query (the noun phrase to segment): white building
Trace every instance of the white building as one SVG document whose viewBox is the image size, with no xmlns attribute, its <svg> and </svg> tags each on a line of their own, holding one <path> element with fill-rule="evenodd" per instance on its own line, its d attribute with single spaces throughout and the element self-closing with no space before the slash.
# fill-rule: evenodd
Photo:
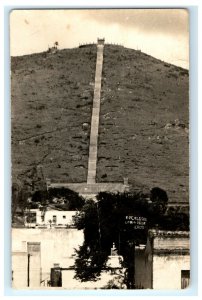
<svg viewBox="0 0 202 300">
<path fill-rule="evenodd" d="M 84 239 L 82 230 L 78 230 L 74 228 L 51 228 L 46 229 L 32 228 L 12 228 L 12 268 L 13 288 L 24 288 L 28 287 L 37 289 L 44 286 L 47 286 L 50 279 L 51 268 L 52 268 L 57 264 L 65 268 L 69 268 L 74 265 L 75 253 L 74 249 L 82 245 Z M 75 286 L 76 283 L 70 275 L 69 280 L 69 286 Z"/>
<path fill-rule="evenodd" d="M 12 287 L 18 289 L 24 289 L 28 288 L 35 289 L 59 288 L 64 289 L 91 289 L 102 288 L 107 285 L 110 280 L 115 280 L 116 284 L 121 285 L 125 288 L 122 283 L 123 273 L 124 269 L 121 267 L 119 257 L 116 253 L 114 247 L 112 249 L 110 257 L 109 255 L 108 267 L 104 269 L 96 282 L 92 281 L 82 282 L 74 278 L 75 274 L 75 270 L 74 266 L 75 262 L 75 249 L 82 245 L 84 240 L 83 231 L 72 228 L 53 228 L 49 229 L 29 228 L 12 228 Z"/>
<path fill-rule="evenodd" d="M 170 231 L 150 230 L 148 236 L 147 245 L 135 246 L 135 282 L 136 288 L 143 289 L 180 289 L 188 287 L 190 279 L 190 257 L 189 232 L 179 231 Z"/>
<path fill-rule="evenodd" d="M 36 227 L 45 226 L 52 227 L 59 226 L 57 227 L 63 226 L 61 227 L 68 226 L 73 226 L 73 216 L 77 215 L 76 214 L 76 211 L 70 211 L 50 210 L 42 211 L 38 209 L 31 209 L 26 212 L 25 221 L 25 226 L 28 227 Z"/>
</svg>

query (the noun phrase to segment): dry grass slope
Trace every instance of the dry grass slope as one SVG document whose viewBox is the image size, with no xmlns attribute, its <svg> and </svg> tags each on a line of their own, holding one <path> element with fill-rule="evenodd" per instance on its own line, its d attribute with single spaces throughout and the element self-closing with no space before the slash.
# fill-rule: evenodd
<svg viewBox="0 0 202 300">
<path fill-rule="evenodd" d="M 130 182 L 135 186 L 150 188 L 158 186 L 166 190 L 171 201 L 188 201 L 188 158 L 189 154 L 188 145 L 188 124 L 189 120 L 188 97 L 188 85 L 189 79 L 187 70 L 165 63 L 143 53 L 129 49 L 119 47 L 105 46 L 101 103 L 100 131 L 98 155 L 98 164 L 97 181 L 123 181 L 123 177 L 128 177 Z"/>
<path fill-rule="evenodd" d="M 54 54 L 44 53 L 12 58 L 12 88 L 11 92 L 12 96 L 12 150 L 13 178 L 19 177 L 23 179 L 27 175 L 22 175 L 36 164 L 41 163 L 46 177 L 72 182 L 76 181 L 81 182 L 86 180 L 87 174 L 88 153 L 91 115 L 93 96 L 93 87 L 96 57 L 96 46 L 88 48 L 79 48 L 67 50 L 62 50 Z"/>
<path fill-rule="evenodd" d="M 130 183 L 137 187 L 149 188 L 158 186 L 166 190 L 171 201 L 188 201 L 188 159 L 189 153 L 188 139 L 189 105 L 188 97 L 189 75 L 187 70 L 165 63 L 138 51 L 117 46 L 105 45 L 101 100 L 101 113 L 100 117 L 97 177 L 97 182 L 123 182 L 123 177 L 128 177 Z M 12 98 L 12 156 L 13 180 L 18 179 L 22 180 L 29 176 L 29 170 L 35 165 L 39 163 L 43 165 L 44 176 L 57 180 L 69 182 L 85 182 L 87 178 L 87 170 L 89 146 L 89 140 L 96 58 L 96 46 L 62 50 L 54 54 L 43 53 L 26 56 L 12 58 L 11 94 Z"/>
</svg>

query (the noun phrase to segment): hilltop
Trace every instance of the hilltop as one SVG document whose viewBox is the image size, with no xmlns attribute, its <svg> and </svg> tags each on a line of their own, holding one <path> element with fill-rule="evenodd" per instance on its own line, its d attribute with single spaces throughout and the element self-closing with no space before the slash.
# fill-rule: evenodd
<svg viewBox="0 0 202 300">
<path fill-rule="evenodd" d="M 102 84 L 98 150 L 97 182 L 123 182 L 123 177 L 128 177 L 129 183 L 135 188 L 149 189 L 155 186 L 159 186 L 167 191 L 170 201 L 188 201 L 189 149 L 188 131 L 189 125 L 189 74 L 187 70 L 169 64 L 138 51 L 119 46 L 105 45 Z M 44 177 L 67 182 L 85 182 L 87 178 L 87 173 L 90 127 L 93 97 L 96 56 L 96 45 L 86 47 L 61 50 L 55 53 L 43 53 L 11 58 L 12 144 L 12 171 L 13 181 L 17 180 L 32 179 L 32 168 L 40 163 L 43 167 Z"/>
</svg>

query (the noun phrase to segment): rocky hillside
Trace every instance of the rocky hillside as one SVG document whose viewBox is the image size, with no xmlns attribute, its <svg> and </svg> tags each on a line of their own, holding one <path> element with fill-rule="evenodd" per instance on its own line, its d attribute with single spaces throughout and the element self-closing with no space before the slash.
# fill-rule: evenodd
<svg viewBox="0 0 202 300">
<path fill-rule="evenodd" d="M 150 188 L 156 186 L 166 189 L 170 201 L 188 201 L 188 175 L 189 171 L 188 162 L 189 149 L 188 130 L 189 114 L 188 103 L 189 75 L 187 70 L 165 63 L 141 52 L 117 46 L 105 45 L 101 100 L 101 113 L 100 117 L 97 177 L 97 182 L 123 182 L 123 177 L 128 177 L 129 183 L 136 187 Z M 11 58 L 12 138 L 12 155 L 13 181 L 17 180 L 32 179 L 32 169 L 40 163 L 43 167 L 44 177 L 67 182 L 85 182 L 87 178 L 87 170 L 91 114 L 92 108 L 96 55 L 96 45 L 59 51 L 56 53 L 43 53 Z"/>
</svg>

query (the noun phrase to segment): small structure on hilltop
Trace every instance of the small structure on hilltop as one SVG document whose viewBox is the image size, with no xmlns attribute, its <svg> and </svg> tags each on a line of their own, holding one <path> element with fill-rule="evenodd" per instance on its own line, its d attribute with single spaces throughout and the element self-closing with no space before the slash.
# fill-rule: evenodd
<svg viewBox="0 0 202 300">
<path fill-rule="evenodd" d="M 98 38 L 97 40 L 97 44 L 100 45 L 104 45 L 105 42 L 105 38 Z"/>
<path fill-rule="evenodd" d="M 48 47 L 48 51 L 46 52 L 54 54 L 55 53 L 58 51 L 58 46 L 60 44 L 56 41 L 53 46 L 54 47 Z"/>
</svg>

